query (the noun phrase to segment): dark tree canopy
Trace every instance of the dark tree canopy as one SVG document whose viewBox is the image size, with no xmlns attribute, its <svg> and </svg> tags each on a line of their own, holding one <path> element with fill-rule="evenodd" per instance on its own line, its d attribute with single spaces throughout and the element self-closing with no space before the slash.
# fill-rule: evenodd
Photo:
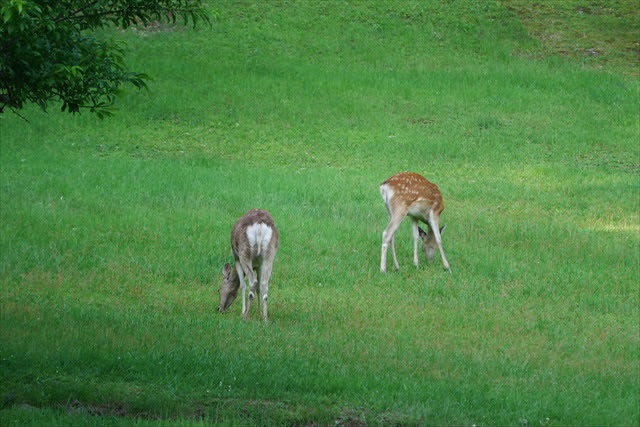
<svg viewBox="0 0 640 427">
<path fill-rule="evenodd" d="M 203 0 L 2 0 L 0 6 L 0 114 L 6 107 L 14 111 L 21 109 L 28 102 L 36 103 L 45 111 L 49 102 L 62 102 L 61 110 L 76 113 L 85 108 L 101 117 L 112 114 L 109 109 L 122 85 L 128 83 L 143 89 L 149 77 L 145 74 L 127 70 L 124 63 L 123 43 L 113 39 L 99 39 L 92 30 L 112 25 L 124 28 L 134 24 L 146 24 L 151 21 L 174 22 L 178 19 L 194 26 L 200 21 L 209 22 L 209 15 L 203 4 Z"/>
</svg>

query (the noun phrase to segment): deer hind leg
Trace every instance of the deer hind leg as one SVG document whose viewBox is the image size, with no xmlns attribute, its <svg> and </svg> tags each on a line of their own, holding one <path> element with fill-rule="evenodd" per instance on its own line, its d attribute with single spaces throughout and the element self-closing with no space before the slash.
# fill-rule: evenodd
<svg viewBox="0 0 640 427">
<path fill-rule="evenodd" d="M 441 255 L 444 269 L 450 271 L 450 267 L 445 255 L 442 245 L 441 235 L 439 228 L 439 218 L 434 215 L 433 210 L 430 210 L 429 215 L 429 225 L 433 231 L 434 235 L 439 251 Z"/>
<path fill-rule="evenodd" d="M 399 266 L 396 255 L 394 240 L 395 242 L 395 236 L 392 236 L 390 244 L 393 261 L 395 270 L 399 270 Z"/>
<path fill-rule="evenodd" d="M 395 232 L 406 215 L 406 213 L 403 215 L 391 216 L 389 223 L 383 232 L 382 237 L 381 260 L 380 271 L 384 273 L 386 270 L 386 255 L 389 244 L 391 244 L 392 252 L 394 260 L 394 265 L 397 270 L 399 268 L 395 254 L 393 242 Z"/>
<path fill-rule="evenodd" d="M 260 274 L 259 272 L 260 280 L 260 294 L 262 301 L 262 316 L 265 323 L 269 322 L 268 321 L 267 311 L 268 295 L 268 286 L 271 273 L 272 269 L 272 259 L 271 262 L 263 262 L 260 268 Z"/>
<path fill-rule="evenodd" d="M 418 249 L 419 233 L 418 224 L 417 220 L 411 217 L 410 218 L 412 235 L 413 239 L 413 262 L 416 268 L 418 268 L 419 263 L 418 256 Z"/>
<path fill-rule="evenodd" d="M 399 269 L 399 265 L 397 259 L 395 248 L 395 235 L 392 235 L 390 244 L 394 266 L 394 267 L 397 271 Z M 386 201 L 385 206 L 387 209 L 389 217 L 389 222 L 391 221 L 392 217 L 392 215 L 391 210 L 389 205 Z M 386 270 L 386 251 L 385 254 L 385 260 L 384 264 Z M 383 234 L 383 238 L 384 240 L 384 236 Z"/>
</svg>

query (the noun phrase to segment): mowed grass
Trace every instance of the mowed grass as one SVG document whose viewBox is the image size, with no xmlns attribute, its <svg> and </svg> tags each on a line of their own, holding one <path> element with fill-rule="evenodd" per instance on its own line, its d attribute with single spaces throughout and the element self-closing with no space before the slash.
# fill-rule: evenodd
<svg viewBox="0 0 640 427">
<path fill-rule="evenodd" d="M 583 68 L 562 58 L 533 59 L 521 52 L 544 51 L 511 10 L 496 2 L 467 1 L 447 3 L 215 3 L 221 15 L 212 28 L 114 32 L 129 41 L 131 66 L 154 76 L 150 94 L 127 90 L 118 102 L 119 113 L 106 121 L 27 109 L 28 124 L 13 115 L 2 116 L 0 150 L 0 367 L 3 424 L 322 424 L 633 425 L 640 423 L 640 275 L 639 86 L 637 77 Z M 380 240 L 387 218 L 377 186 L 392 173 L 412 169 L 438 184 L 445 200 L 443 244 L 453 272 L 444 274 L 440 260 L 413 268 L 409 226 L 403 223 L 395 239 L 401 271 L 379 274 Z M 239 301 L 223 316 L 216 312 L 222 265 L 232 259 L 228 236 L 235 218 L 254 207 L 270 210 L 280 231 L 280 243 L 270 287 L 269 326 L 262 325 L 255 305 L 248 322 L 241 321 Z"/>
</svg>

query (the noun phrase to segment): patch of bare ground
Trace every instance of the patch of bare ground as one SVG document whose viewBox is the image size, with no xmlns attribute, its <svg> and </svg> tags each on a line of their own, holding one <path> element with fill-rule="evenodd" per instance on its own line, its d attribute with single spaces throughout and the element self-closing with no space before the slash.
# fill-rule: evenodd
<svg viewBox="0 0 640 427">
<path fill-rule="evenodd" d="M 408 423 L 398 414 L 373 412 L 361 407 L 337 409 L 325 406 L 317 407 L 310 407 L 279 401 L 254 399 L 216 398 L 203 402 L 193 403 L 190 407 L 172 414 L 160 414 L 153 412 L 133 409 L 128 403 L 118 402 L 100 404 L 83 402 L 76 399 L 44 407 L 40 407 L 27 403 L 18 403 L 5 396 L 2 409 L 12 407 L 25 411 L 37 411 L 45 409 L 51 409 L 70 416 L 88 416 L 103 419 L 131 419 L 167 422 L 180 420 L 203 421 L 210 423 L 224 423 L 229 415 L 233 413 L 233 418 L 245 420 L 249 424 L 267 424 L 271 423 L 312 427 L 330 425 L 336 427 L 363 427 L 369 425 L 399 426 Z"/>
<path fill-rule="evenodd" d="M 540 42 L 541 50 L 536 52 L 522 52 L 523 56 L 538 58 L 549 56 L 561 56 L 580 62 L 586 67 L 612 71 L 635 77 L 640 76 L 640 9 L 636 0 L 619 0 L 604 2 L 592 0 L 580 1 L 572 0 L 554 1 L 504 0 L 502 2 L 509 11 L 516 15 L 530 35 Z"/>
<path fill-rule="evenodd" d="M 125 417 L 144 418 L 157 418 L 143 412 L 134 414 L 127 410 L 126 406 L 122 404 L 99 405 L 89 404 L 85 404 L 76 399 L 64 405 L 61 404 L 57 405 L 57 409 L 61 410 L 71 415 L 89 415 L 103 417 L 114 417 L 121 418 Z"/>
<path fill-rule="evenodd" d="M 128 28 L 128 30 L 142 37 L 146 37 L 151 36 L 159 34 L 184 31 L 185 27 L 177 23 L 168 23 L 158 20 L 154 20 L 144 23 L 140 21 Z"/>
</svg>

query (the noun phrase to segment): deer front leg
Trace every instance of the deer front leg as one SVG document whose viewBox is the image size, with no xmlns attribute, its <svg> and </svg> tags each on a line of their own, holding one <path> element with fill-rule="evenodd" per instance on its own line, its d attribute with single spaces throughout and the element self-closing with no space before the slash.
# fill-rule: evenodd
<svg viewBox="0 0 640 427">
<path fill-rule="evenodd" d="M 245 308 L 244 304 L 245 298 L 245 288 L 243 285 L 243 314 L 242 312 L 243 319 L 247 320 L 246 319 L 251 306 L 251 303 L 255 295 L 257 284 L 257 280 L 254 273 L 252 265 L 250 258 L 249 260 L 241 260 L 242 269 L 247 278 L 249 286 L 249 297 Z"/>
<path fill-rule="evenodd" d="M 419 232 L 418 223 L 415 219 L 410 217 L 411 226 L 413 241 L 413 262 L 416 268 L 418 268 L 419 263 L 418 254 L 418 248 Z"/>
<path fill-rule="evenodd" d="M 234 265 L 235 268 L 238 276 L 241 290 L 242 294 L 242 313 L 243 317 L 246 310 L 246 298 L 245 291 L 246 289 L 243 271 L 239 261 L 236 261 Z"/>
<path fill-rule="evenodd" d="M 439 220 L 433 215 L 433 211 L 430 211 L 429 216 L 429 224 L 434 234 L 435 239 L 442 258 L 443 266 L 445 271 L 451 272 L 449 264 L 447 260 L 443 249 L 442 244 L 441 236 L 439 228 Z"/>
</svg>

